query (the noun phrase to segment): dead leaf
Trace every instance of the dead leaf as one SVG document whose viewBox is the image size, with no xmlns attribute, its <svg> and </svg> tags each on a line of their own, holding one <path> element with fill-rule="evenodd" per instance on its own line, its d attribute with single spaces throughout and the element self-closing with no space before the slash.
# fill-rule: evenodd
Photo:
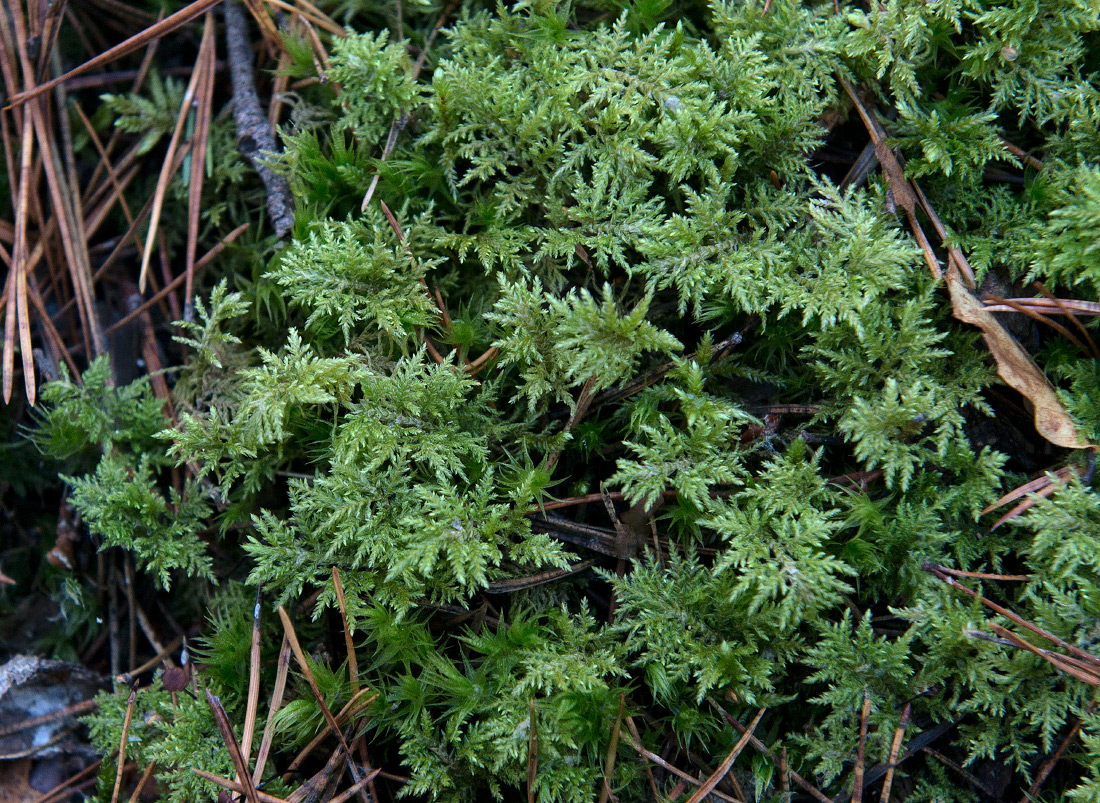
<svg viewBox="0 0 1100 803">
<path fill-rule="evenodd" d="M 973 285 L 973 276 L 965 257 L 955 246 L 948 246 L 948 269 L 944 277 L 948 285 L 955 317 L 980 329 L 998 368 L 998 373 L 1006 383 L 1026 397 L 1034 407 L 1034 421 L 1037 431 L 1049 442 L 1065 448 L 1096 448 L 1081 438 L 1073 421 L 1058 398 L 1054 388 L 1028 354 L 973 294 L 969 288 Z M 881 166 L 897 204 L 904 209 L 913 232 L 935 278 L 942 278 L 938 260 L 916 217 L 917 201 L 929 217 L 941 239 L 945 239 L 946 231 L 920 189 L 906 179 L 900 160 L 887 145 L 884 133 L 854 89 L 841 78 L 841 83 L 854 104 L 872 140 Z"/>
<path fill-rule="evenodd" d="M 952 259 L 945 275 L 952 303 L 954 316 L 962 321 L 978 327 L 997 365 L 998 373 L 1006 383 L 1026 397 L 1034 407 L 1034 423 L 1037 431 L 1048 441 L 1058 446 L 1075 449 L 1092 448 L 1091 444 L 1081 438 L 1074 423 L 1059 399 L 1054 388 L 1028 354 L 973 294 L 967 288 L 957 267 Z"/>
</svg>

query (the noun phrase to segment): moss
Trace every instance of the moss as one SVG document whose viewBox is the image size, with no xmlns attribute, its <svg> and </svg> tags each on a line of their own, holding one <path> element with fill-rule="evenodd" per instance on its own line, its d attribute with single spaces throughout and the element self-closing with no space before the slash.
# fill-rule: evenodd
<svg viewBox="0 0 1100 803">
<path fill-rule="evenodd" d="M 1030 576 L 1024 584 L 974 580 L 985 594 L 1087 651 L 1097 650 L 1096 504 L 1087 483 L 1069 484 L 993 533 L 979 511 L 1022 480 L 1022 466 L 1059 460 L 1027 430 L 1006 450 L 1006 431 L 1026 429 L 975 332 L 950 317 L 947 296 L 895 209 L 884 178 L 851 187 L 823 158 L 867 143 L 838 79 L 861 82 L 947 229 L 983 274 L 1008 282 L 1027 277 L 1096 302 L 1097 151 L 1084 133 L 1100 126 L 1091 52 L 1100 21 L 1094 4 L 1014 2 L 986 10 L 973 3 L 891 1 L 875 9 L 717 0 L 706 9 L 652 5 L 527 3 L 463 13 L 420 76 L 401 41 L 355 33 L 334 46 L 330 75 L 342 88 L 317 93 L 315 114 L 287 126 L 280 163 L 303 211 L 295 240 L 244 293 L 219 288 L 186 333 L 193 356 L 174 386 L 180 416 L 140 458 L 96 421 L 107 404 L 124 431 L 149 436 L 144 392 L 54 386 L 37 441 L 66 444 L 81 420 L 99 466 L 73 472 L 74 502 L 104 543 L 126 546 L 158 572 L 208 572 L 197 531 L 216 523 L 254 586 L 280 604 L 319 588 L 315 617 L 337 604 L 331 568 L 340 569 L 363 677 L 380 695 L 370 708 L 371 750 L 410 774 L 407 793 L 428 800 L 514 799 L 526 783 L 531 744 L 538 753 L 533 793 L 543 802 L 597 800 L 612 732 L 622 732 L 610 785 L 621 800 L 645 800 L 649 781 L 634 741 L 715 767 L 739 735 L 721 714 L 769 708 L 758 736 L 830 797 L 851 789 L 863 701 L 870 700 L 868 763 L 883 762 L 904 708 L 911 735 L 939 732 L 935 750 L 959 764 L 986 762 L 1024 787 L 1073 720 L 1082 719 L 1082 747 L 1049 789 L 1087 799 L 1100 793 L 1100 756 L 1091 687 L 1001 640 L 976 638 L 986 620 L 981 606 L 921 569 L 926 564 Z M 1093 356 L 1044 329 L 1053 344 L 1039 353 L 1084 433 L 1100 432 Z M 923 754 L 898 767 L 911 800 L 973 800 L 966 781 Z M 780 773 L 763 760 L 738 762 L 734 775 L 761 800 L 781 794 Z M 315 702 L 300 690 L 279 723 L 292 742 L 321 726 Z M 169 526 L 161 488 L 171 461 L 199 475 Z M 181 709 L 167 732 L 185 755 L 202 756 L 201 728 Z M 93 734 L 104 751 L 118 741 L 117 705 L 95 716 Z M 337 659 L 322 674 L 332 707 L 346 703 L 350 689 Z M 248 631 L 216 616 L 214 663 Z M 1007 139 L 1046 159 L 1041 172 L 1022 168 Z M 642 729 L 628 739 L 616 715 L 620 698 Z M 287 326 L 256 326 L 276 298 Z M 536 512 L 556 496 L 581 495 L 547 517 Z"/>
</svg>

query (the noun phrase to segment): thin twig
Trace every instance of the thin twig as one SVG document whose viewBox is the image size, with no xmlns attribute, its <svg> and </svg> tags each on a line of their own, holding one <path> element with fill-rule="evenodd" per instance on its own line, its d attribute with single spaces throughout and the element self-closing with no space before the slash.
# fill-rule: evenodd
<svg viewBox="0 0 1100 803">
<path fill-rule="evenodd" d="M 263 153 L 275 153 L 279 150 L 269 121 L 264 114 L 255 87 L 252 56 L 246 24 L 236 0 L 226 0 L 224 7 L 227 50 L 233 93 L 233 109 L 239 147 L 243 156 L 251 163 L 264 184 L 267 195 L 267 208 L 277 236 L 282 239 L 292 230 L 294 222 L 294 209 L 293 198 L 286 178 L 273 172 L 263 159 Z"/>
</svg>

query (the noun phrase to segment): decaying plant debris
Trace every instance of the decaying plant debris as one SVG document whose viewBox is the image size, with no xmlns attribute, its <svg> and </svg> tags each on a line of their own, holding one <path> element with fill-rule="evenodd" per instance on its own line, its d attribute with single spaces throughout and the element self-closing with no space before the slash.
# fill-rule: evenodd
<svg viewBox="0 0 1100 803">
<path fill-rule="evenodd" d="M 47 659 L 114 689 L 46 708 L 68 745 L 35 754 L 39 713 L 2 725 L 13 751 L 0 776 L 35 800 L 425 801 L 1009 801 L 1100 799 L 1100 506 L 1092 489 L 1100 430 L 1100 354 L 1094 339 L 1100 283 L 1100 7 L 1085 1 L 979 3 L 606 0 L 513 3 L 266 0 L 132 5 L 115 0 L 10 1 L 0 14 L 5 169 L 3 385 L 9 446 L 1 453 L 5 532 L 0 553 L 0 657 L 8 668 Z M 85 755 L 36 792 L 36 762 Z M 72 739 L 79 714 L 97 760 Z"/>
</svg>

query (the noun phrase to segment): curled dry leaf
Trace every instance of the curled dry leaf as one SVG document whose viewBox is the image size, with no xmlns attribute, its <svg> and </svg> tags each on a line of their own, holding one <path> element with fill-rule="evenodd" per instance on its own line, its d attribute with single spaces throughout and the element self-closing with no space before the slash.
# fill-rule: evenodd
<svg viewBox="0 0 1100 803">
<path fill-rule="evenodd" d="M 1054 388 L 1028 354 L 965 285 L 959 270 L 952 260 L 945 277 L 952 302 L 954 316 L 961 321 L 978 327 L 997 365 L 998 373 L 1006 383 L 1026 397 L 1033 404 L 1035 429 L 1048 441 L 1058 446 L 1075 449 L 1093 448 L 1092 444 L 1081 438 L 1073 421 L 1059 399 Z"/>
<path fill-rule="evenodd" d="M 970 288 L 974 285 L 973 274 L 966 259 L 956 247 L 949 247 L 948 270 L 942 275 L 948 286 L 954 315 L 957 319 L 978 327 L 997 365 L 998 373 L 1006 383 L 1026 397 L 1034 408 L 1034 424 L 1040 435 L 1057 446 L 1076 449 L 1096 447 L 1081 438 L 1073 421 L 1059 399 L 1054 388 L 1028 354 L 975 295 Z M 850 85 L 841 78 L 841 83 L 854 104 L 870 136 L 886 179 L 897 204 L 905 210 L 912 230 L 935 277 L 942 278 L 938 260 L 920 226 L 916 214 L 918 204 L 931 221 L 942 240 L 945 235 L 945 229 L 922 193 L 905 177 L 903 166 L 892 149 L 888 147 L 883 133 L 864 102 Z"/>
</svg>

